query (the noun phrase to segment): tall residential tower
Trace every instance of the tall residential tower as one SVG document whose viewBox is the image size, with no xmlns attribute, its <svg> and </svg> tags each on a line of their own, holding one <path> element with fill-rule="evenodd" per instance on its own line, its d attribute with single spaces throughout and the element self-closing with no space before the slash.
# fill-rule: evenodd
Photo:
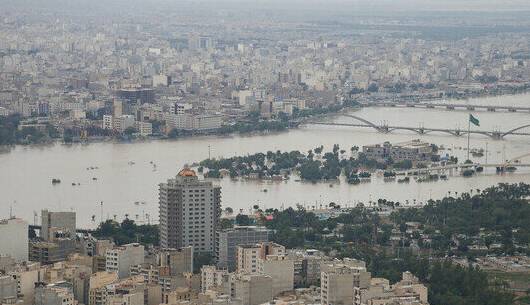
<svg viewBox="0 0 530 305">
<path fill-rule="evenodd" d="M 221 211 L 221 187 L 215 186 L 210 182 L 199 180 L 196 174 L 193 170 L 187 168 L 180 171 L 177 175 L 175 179 L 170 179 L 165 183 L 160 183 L 159 188 L 160 218 L 160 239 L 161 247 L 166 248 L 174 248 L 178 249 L 184 247 L 193 246 L 194 250 L 200 252 L 214 252 L 216 241 L 216 229 L 218 228 Z"/>
</svg>

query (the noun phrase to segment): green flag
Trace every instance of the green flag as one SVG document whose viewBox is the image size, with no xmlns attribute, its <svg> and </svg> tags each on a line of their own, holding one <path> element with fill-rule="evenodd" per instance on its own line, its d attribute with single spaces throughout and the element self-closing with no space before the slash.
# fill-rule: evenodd
<svg viewBox="0 0 530 305">
<path fill-rule="evenodd" d="M 479 119 L 475 118 L 471 113 L 469 116 L 469 121 L 476 126 L 480 126 Z"/>
</svg>

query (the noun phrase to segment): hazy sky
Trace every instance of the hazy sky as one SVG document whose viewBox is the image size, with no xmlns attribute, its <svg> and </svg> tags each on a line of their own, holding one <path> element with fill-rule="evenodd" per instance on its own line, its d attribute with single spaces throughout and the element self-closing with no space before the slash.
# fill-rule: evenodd
<svg viewBox="0 0 530 305">
<path fill-rule="evenodd" d="M 171 3 L 175 4 L 182 2 L 193 5 L 193 3 L 199 5 L 207 3 L 215 6 L 232 5 L 250 6 L 255 5 L 259 7 L 266 6 L 302 8 L 317 7 L 325 7 L 329 9 L 335 6 L 340 7 L 354 7 L 360 9 L 380 9 L 388 11 L 393 9 L 400 10 L 522 10 L 530 10 L 530 0 L 0 0 L 0 4 L 31 4 L 44 5 L 52 3 L 67 3 L 74 6 L 76 2 L 82 3 L 91 2 L 95 3 L 98 2 L 109 4 L 134 2 L 153 3 L 161 2 L 166 4 Z"/>
</svg>

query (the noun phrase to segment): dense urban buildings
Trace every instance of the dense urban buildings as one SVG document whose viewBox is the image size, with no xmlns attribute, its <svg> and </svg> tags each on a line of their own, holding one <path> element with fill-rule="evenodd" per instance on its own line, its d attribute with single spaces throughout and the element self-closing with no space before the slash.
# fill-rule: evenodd
<svg viewBox="0 0 530 305">
<path fill-rule="evenodd" d="M 198 0 L 194 1 L 134 0 L 27 0 L 2 2 L 0 15 L 0 305 L 524 305 L 530 301 L 530 184 L 529 142 L 508 139 L 530 136 L 528 121 L 530 84 L 530 5 L 523 0 L 439 1 L 403 0 Z"/>
<path fill-rule="evenodd" d="M 217 244 L 216 253 L 217 265 L 220 269 L 225 268 L 232 272 L 236 270 L 237 264 L 237 260 L 236 253 L 238 245 L 253 244 L 269 241 L 272 232 L 264 227 L 248 226 L 236 226 L 233 228 L 218 231 L 217 236 Z"/>
</svg>

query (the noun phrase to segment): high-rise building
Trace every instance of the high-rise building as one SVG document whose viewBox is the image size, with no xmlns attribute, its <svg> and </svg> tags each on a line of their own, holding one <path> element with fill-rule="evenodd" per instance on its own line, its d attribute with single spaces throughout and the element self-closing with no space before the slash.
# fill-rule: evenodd
<svg viewBox="0 0 530 305">
<path fill-rule="evenodd" d="M 11 257 L 17 261 L 22 262 L 28 260 L 29 247 L 28 242 L 28 223 L 20 219 L 12 218 L 13 219 L 0 220 L 0 240 L 1 244 L 0 249 L 0 255 L 6 255 Z"/>
<path fill-rule="evenodd" d="M 233 228 L 217 232 L 217 244 L 216 251 L 217 266 L 220 268 L 225 268 L 232 272 L 236 270 L 237 264 L 236 252 L 239 245 L 252 244 L 269 241 L 269 238 L 272 232 L 264 227 L 252 226 L 237 226 Z"/>
<path fill-rule="evenodd" d="M 51 239 L 53 232 L 57 230 L 65 233 L 69 233 L 73 237 L 76 232 L 76 212 L 53 212 L 46 210 L 41 210 L 41 225 L 40 236 L 43 240 L 48 241 Z"/>
<path fill-rule="evenodd" d="M 200 181 L 194 171 L 186 168 L 180 171 L 177 175 L 175 179 L 170 179 L 165 183 L 159 184 L 160 220 L 160 240 L 162 248 L 180 248 L 189 246 L 193 246 L 194 250 L 200 252 L 207 252 L 214 253 L 216 236 L 215 235 L 216 229 L 218 228 L 221 211 L 221 187 L 212 185 L 212 182 Z"/>
</svg>

